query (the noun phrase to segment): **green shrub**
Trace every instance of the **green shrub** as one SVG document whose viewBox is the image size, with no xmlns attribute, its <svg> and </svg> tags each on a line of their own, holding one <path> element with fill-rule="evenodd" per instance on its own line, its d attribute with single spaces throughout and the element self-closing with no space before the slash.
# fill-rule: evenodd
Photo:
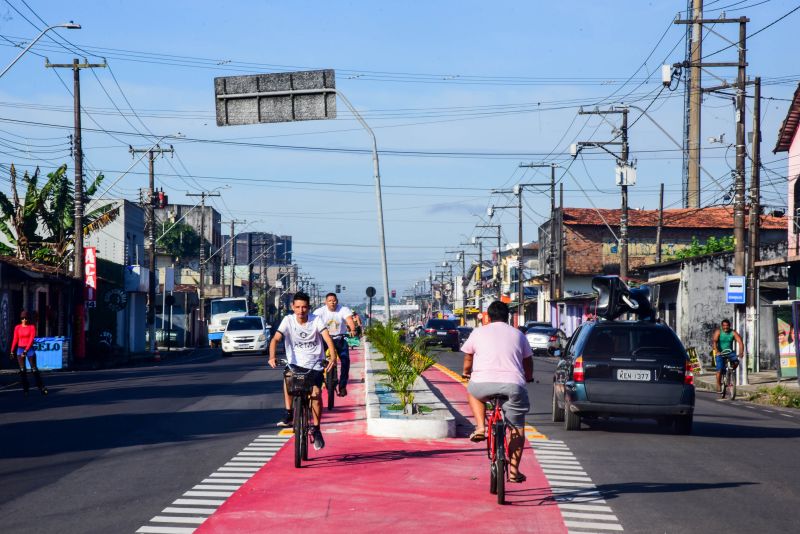
<svg viewBox="0 0 800 534">
<path fill-rule="evenodd" d="M 375 321 L 365 332 L 367 340 L 382 354 L 382 358 L 387 365 L 386 377 L 384 381 L 398 396 L 404 412 L 415 413 L 413 386 L 419 376 L 437 362 L 430 356 L 422 339 L 418 339 L 409 345 L 402 341 L 399 332 L 395 331 L 391 322 L 386 324 Z"/>
<path fill-rule="evenodd" d="M 796 408 L 800 408 L 800 392 L 791 390 L 782 385 L 771 387 L 761 387 L 756 392 L 749 395 L 748 400 L 765 403 L 774 406 Z"/>
</svg>

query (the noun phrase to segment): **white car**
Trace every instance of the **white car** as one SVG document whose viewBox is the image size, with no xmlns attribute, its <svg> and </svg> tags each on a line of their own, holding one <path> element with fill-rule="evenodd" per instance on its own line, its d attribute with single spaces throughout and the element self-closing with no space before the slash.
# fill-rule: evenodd
<svg viewBox="0 0 800 534">
<path fill-rule="evenodd" d="M 559 329 L 551 327 L 534 326 L 527 329 L 525 336 L 534 354 L 541 354 L 553 356 L 556 350 L 563 350 L 566 344 L 566 335 Z"/>
<path fill-rule="evenodd" d="M 221 345 L 223 356 L 234 353 L 248 353 L 267 354 L 267 348 L 270 338 L 270 330 L 266 328 L 262 317 L 258 316 L 242 316 L 240 317 L 234 317 L 229 320 L 222 338 Z"/>
</svg>

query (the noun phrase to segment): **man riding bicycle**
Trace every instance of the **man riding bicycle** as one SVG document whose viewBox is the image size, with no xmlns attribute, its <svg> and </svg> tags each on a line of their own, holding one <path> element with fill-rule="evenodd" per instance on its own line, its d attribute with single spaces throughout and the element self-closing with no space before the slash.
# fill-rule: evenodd
<svg viewBox="0 0 800 534">
<path fill-rule="evenodd" d="M 310 398 L 313 423 L 311 430 L 312 441 L 316 451 L 324 448 L 325 444 L 320 428 L 321 420 L 321 388 L 323 380 L 323 366 L 325 351 L 323 341 L 332 347 L 333 342 L 322 320 L 309 312 L 310 308 L 310 298 L 306 293 L 299 292 L 294 294 L 292 305 L 293 314 L 284 317 L 270 343 L 268 364 L 275 369 L 277 364 L 276 354 L 277 344 L 285 338 L 285 348 L 289 369 L 295 368 L 300 372 L 310 371 L 309 375 L 313 384 Z M 284 396 L 286 411 L 285 418 L 278 422 L 278 426 L 289 427 L 293 424 L 292 399 L 284 384 Z M 331 347 L 328 365 L 324 370 L 329 371 L 336 365 L 337 351 Z"/>
<path fill-rule="evenodd" d="M 509 307 L 501 301 L 493 301 L 488 308 L 489 324 L 473 330 L 461 349 L 464 354 L 463 376 L 469 377 L 469 404 L 476 422 L 476 428 L 470 436 L 470 441 L 479 442 L 486 439 L 485 418 L 486 407 L 484 403 L 499 394 L 509 398 L 502 404 L 504 415 L 511 428 L 511 438 L 509 442 L 509 481 L 518 483 L 525 481 L 526 476 L 519 471 L 523 448 L 525 417 L 531 406 L 525 384 L 533 381 L 533 368 L 532 351 L 523 333 L 508 324 Z"/>
<path fill-rule="evenodd" d="M 337 394 L 342 397 L 347 395 L 347 386 L 350 365 L 349 348 L 344 335 L 349 331 L 351 336 L 356 336 L 356 326 L 352 317 L 353 312 L 348 307 L 339 305 L 337 295 L 333 293 L 327 293 L 325 300 L 325 305 L 314 310 L 313 314 L 321 319 L 332 339 L 341 364 Z"/>
<path fill-rule="evenodd" d="M 713 347 L 716 353 L 715 364 L 716 362 L 716 379 L 718 388 L 717 391 L 721 393 L 722 385 L 722 374 L 724 370 L 726 357 L 731 361 L 731 367 L 735 370 L 738 366 L 739 362 L 737 354 L 744 354 L 744 348 L 742 339 L 738 333 L 731 328 L 731 322 L 727 319 L 723 319 L 720 328 L 716 330 L 713 335 Z M 733 348 L 734 340 L 737 344 L 738 352 Z M 728 354 L 719 354 L 727 350 Z"/>
</svg>

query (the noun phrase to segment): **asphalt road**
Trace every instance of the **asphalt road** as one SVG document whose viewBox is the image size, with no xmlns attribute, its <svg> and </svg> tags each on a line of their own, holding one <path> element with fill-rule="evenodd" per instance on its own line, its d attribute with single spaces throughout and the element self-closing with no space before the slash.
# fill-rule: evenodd
<svg viewBox="0 0 800 534">
<path fill-rule="evenodd" d="M 265 357 L 239 356 L 222 359 L 218 350 L 204 349 L 175 360 L 137 367 L 70 373 L 50 373 L 46 378 L 51 395 L 43 398 L 35 388 L 27 399 L 17 387 L 0 389 L 0 531 L 18 533 L 86 533 L 133 532 L 160 512 L 169 502 L 241 450 L 259 432 L 275 429 L 274 424 L 282 414 L 281 373 L 267 369 Z"/>
<path fill-rule="evenodd" d="M 566 432 L 562 423 L 551 422 L 552 373 L 556 359 L 536 357 L 534 364 L 535 383 L 528 386 L 533 405 L 527 421 L 550 439 L 565 441 L 615 513 L 626 532 L 643 533 L 701 533 L 716 532 L 739 533 L 797 531 L 796 509 L 800 499 L 800 471 L 796 454 L 800 447 L 800 411 L 767 407 L 739 401 L 720 401 L 711 393 L 698 391 L 693 434 L 688 436 L 679 436 L 658 427 L 654 421 L 615 419 L 584 424 L 581 431 Z M 436 350 L 440 362 L 458 373 L 462 371 L 463 354 Z"/>
</svg>

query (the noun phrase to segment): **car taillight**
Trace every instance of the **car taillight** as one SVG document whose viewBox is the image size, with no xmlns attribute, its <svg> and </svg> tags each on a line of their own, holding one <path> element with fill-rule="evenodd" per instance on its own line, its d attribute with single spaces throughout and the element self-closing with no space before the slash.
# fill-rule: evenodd
<svg viewBox="0 0 800 534">
<path fill-rule="evenodd" d="M 425 329 L 425 332 L 431 334 L 436 332 L 436 330 L 431 328 L 427 328 L 429 329 Z"/>
<path fill-rule="evenodd" d="M 584 382 L 584 372 L 582 355 L 575 360 L 573 367 L 573 380 L 576 382 Z"/>
<path fill-rule="evenodd" d="M 691 362 L 687 361 L 685 365 L 685 369 L 684 384 L 693 385 L 694 379 Z"/>
<path fill-rule="evenodd" d="M 550 342 L 554 342 L 558 339 L 556 335 L 551 335 L 549 339 Z"/>
</svg>

